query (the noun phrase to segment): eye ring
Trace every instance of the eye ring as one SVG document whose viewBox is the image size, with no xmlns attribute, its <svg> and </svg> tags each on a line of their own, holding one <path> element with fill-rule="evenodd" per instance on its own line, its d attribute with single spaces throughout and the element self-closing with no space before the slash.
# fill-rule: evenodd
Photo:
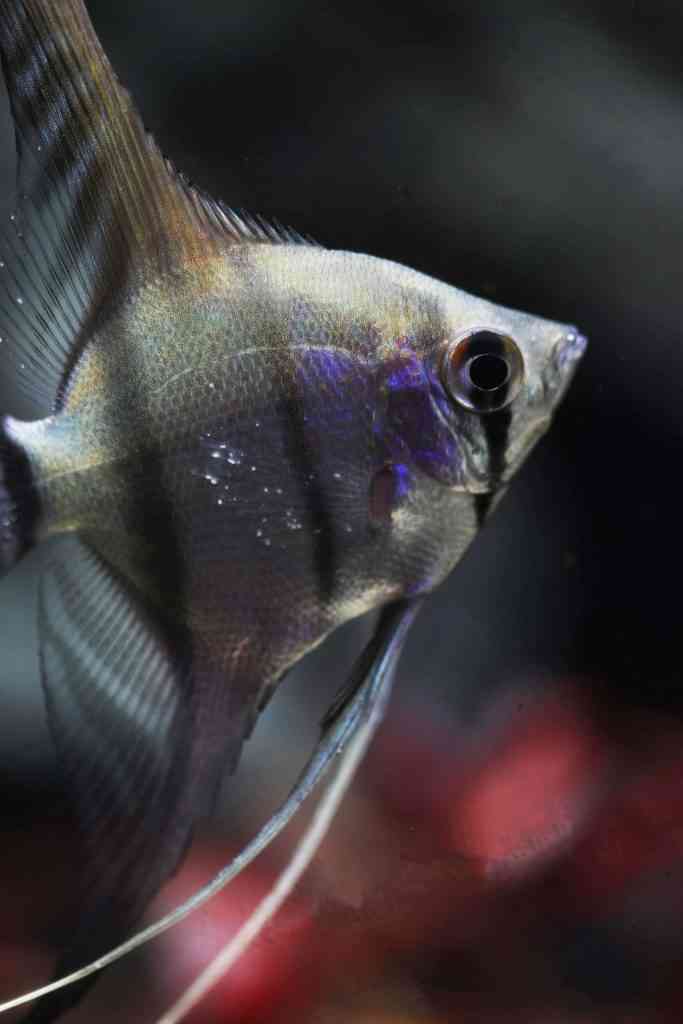
<svg viewBox="0 0 683 1024">
<path fill-rule="evenodd" d="M 512 338 L 492 329 L 480 328 L 469 332 L 447 345 L 442 360 L 442 377 L 450 397 L 456 402 L 466 408 L 479 413 L 489 413 L 503 408 L 512 402 L 519 392 L 524 376 L 524 361 L 519 348 Z"/>
</svg>

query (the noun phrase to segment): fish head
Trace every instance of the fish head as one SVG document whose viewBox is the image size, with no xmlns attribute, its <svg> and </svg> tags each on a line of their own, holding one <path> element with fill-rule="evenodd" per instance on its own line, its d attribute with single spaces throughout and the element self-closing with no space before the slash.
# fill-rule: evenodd
<svg viewBox="0 0 683 1024">
<path fill-rule="evenodd" d="M 477 300 L 471 313 L 462 315 L 467 304 L 460 301 L 452 304 L 446 321 L 449 329 L 435 346 L 428 360 L 436 407 L 458 441 L 454 485 L 472 494 L 493 494 L 508 482 L 550 425 L 555 411 L 566 391 L 587 345 L 586 338 L 573 327 Z"/>
<path fill-rule="evenodd" d="M 431 287 L 428 295 L 413 301 L 414 318 L 413 345 L 388 357 L 386 377 L 390 428 L 423 471 L 451 488 L 472 495 L 492 495 L 504 488 L 551 423 L 554 412 L 565 393 L 588 343 L 576 328 L 491 303 L 446 285 Z"/>
<path fill-rule="evenodd" d="M 385 462 L 393 470 L 395 503 L 391 515 L 394 545 L 404 554 L 398 563 L 411 566 L 410 593 L 429 591 L 449 574 L 505 491 L 508 483 L 550 425 L 588 343 L 574 327 L 502 307 L 444 284 L 414 277 L 404 292 L 401 317 L 404 334 L 397 344 L 390 331 L 384 332 L 382 438 Z"/>
<path fill-rule="evenodd" d="M 575 327 L 498 305 L 394 262 L 352 253 L 304 249 L 267 250 L 260 259 L 267 264 L 268 287 L 281 295 L 289 327 L 288 346 L 293 350 L 318 347 L 352 354 L 377 372 L 372 444 L 375 462 L 395 467 L 396 493 L 406 496 L 426 489 L 431 503 L 436 494 L 429 483 L 439 483 L 464 496 L 482 496 L 477 512 L 478 520 L 491 506 L 482 497 L 499 495 L 549 426 L 586 348 L 586 339 Z M 362 401 L 356 385 L 349 389 L 348 402 Z"/>
</svg>

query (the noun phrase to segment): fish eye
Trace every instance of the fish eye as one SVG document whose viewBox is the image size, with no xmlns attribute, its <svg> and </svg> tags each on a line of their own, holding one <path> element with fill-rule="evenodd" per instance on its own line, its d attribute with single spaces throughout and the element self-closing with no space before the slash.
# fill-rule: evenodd
<svg viewBox="0 0 683 1024">
<path fill-rule="evenodd" d="M 443 357 L 442 374 L 450 397 L 464 407 L 480 413 L 494 412 L 508 405 L 518 394 L 524 376 L 524 362 L 520 351 L 513 339 L 494 330 L 479 329 L 461 337 L 448 345 Z"/>
</svg>

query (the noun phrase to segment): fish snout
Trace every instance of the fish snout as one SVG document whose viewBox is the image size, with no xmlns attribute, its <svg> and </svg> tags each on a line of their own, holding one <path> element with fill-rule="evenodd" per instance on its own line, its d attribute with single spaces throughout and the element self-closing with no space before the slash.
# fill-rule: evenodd
<svg viewBox="0 0 683 1024">
<path fill-rule="evenodd" d="M 551 416 L 554 407 L 564 394 L 585 351 L 588 343 L 588 339 L 574 328 L 567 328 L 552 347 L 550 355 L 542 374 L 542 401 L 548 405 L 547 414 Z"/>
<path fill-rule="evenodd" d="M 552 359 L 555 370 L 563 376 L 574 368 L 585 352 L 588 342 L 588 338 L 572 328 L 558 340 L 554 347 Z"/>
</svg>

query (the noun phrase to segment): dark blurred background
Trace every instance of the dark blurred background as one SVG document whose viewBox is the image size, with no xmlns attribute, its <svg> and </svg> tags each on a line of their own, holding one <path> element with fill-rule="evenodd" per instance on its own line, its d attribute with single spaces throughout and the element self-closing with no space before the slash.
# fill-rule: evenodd
<svg viewBox="0 0 683 1024">
<path fill-rule="evenodd" d="M 679 564 L 681 439 L 683 172 L 683 10 L 675 3 L 535 2 L 485 4 L 425 0 L 415 5 L 299 0 L 138 0 L 134 3 L 88 3 L 106 52 L 164 150 L 197 184 L 230 204 L 292 225 L 330 247 L 364 251 L 402 262 L 492 300 L 577 325 L 590 337 L 590 349 L 555 424 L 453 576 L 430 601 L 409 642 L 391 715 L 303 895 L 287 948 L 299 950 L 264 1003 L 240 1003 L 232 985 L 196 1021 L 582 1021 L 680 1022 L 683 1015 L 683 804 L 678 794 L 683 703 L 680 681 Z M 71 850 L 43 722 L 32 631 L 35 567 L 30 561 L 0 587 L 17 648 L 2 652 L 0 711 L 5 807 L 2 868 L 16 899 L 2 930 L 2 992 L 12 993 L 46 972 Z M 318 719 L 369 627 L 363 623 L 346 628 L 289 679 L 260 724 L 237 776 L 226 785 L 223 813 L 199 844 L 184 878 L 198 881 L 265 818 L 314 739 Z M 76 1020 L 120 1020 L 120 979 L 143 979 L 127 993 L 126 1019 L 145 1021 L 180 987 L 187 944 L 211 925 L 198 920 L 105 979 Z M 12 203 L 13 141 L 5 109 L 0 152 L 0 196 Z M 262 981 L 273 967 L 262 950 L 254 971 Z M 350 977 L 330 968 L 342 949 Z M 254 893 L 278 857 L 257 872 Z"/>
</svg>

